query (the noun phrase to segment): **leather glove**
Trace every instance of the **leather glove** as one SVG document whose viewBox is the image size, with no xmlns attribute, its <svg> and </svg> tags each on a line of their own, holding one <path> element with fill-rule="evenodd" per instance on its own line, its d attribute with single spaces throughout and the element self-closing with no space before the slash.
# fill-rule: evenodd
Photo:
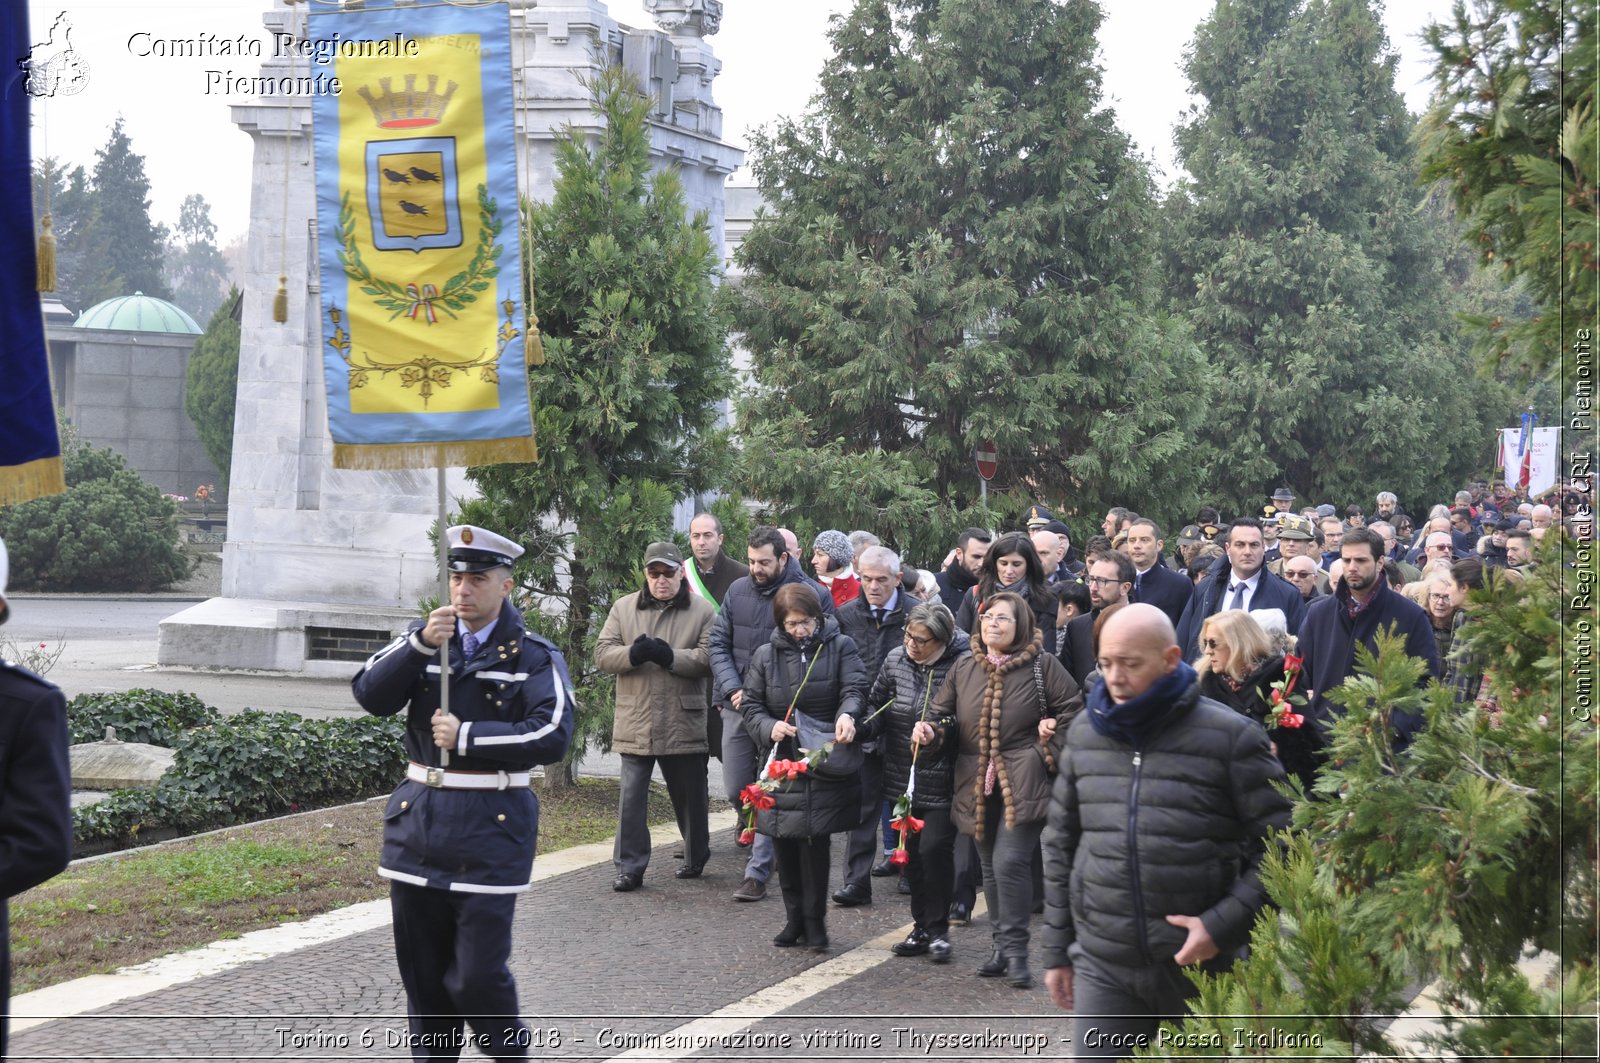
<svg viewBox="0 0 1600 1063">
<path fill-rule="evenodd" d="M 629 647 L 629 660 L 631 666 L 636 667 L 653 658 L 648 645 L 652 641 L 649 636 L 640 634 Z"/>
<path fill-rule="evenodd" d="M 650 651 L 646 658 L 652 660 L 665 669 L 670 669 L 674 660 L 674 652 L 671 646 L 663 639 L 658 637 L 650 640 Z"/>
</svg>

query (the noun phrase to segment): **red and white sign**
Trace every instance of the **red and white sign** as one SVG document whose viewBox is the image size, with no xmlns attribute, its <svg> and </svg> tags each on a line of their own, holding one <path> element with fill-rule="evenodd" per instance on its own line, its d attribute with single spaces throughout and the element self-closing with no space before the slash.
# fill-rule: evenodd
<svg viewBox="0 0 1600 1063">
<path fill-rule="evenodd" d="M 974 453 L 978 474 L 986 481 L 992 480 L 996 475 L 998 468 L 998 458 L 996 444 L 990 440 L 978 443 Z"/>
<path fill-rule="evenodd" d="M 1555 488 L 1558 479 L 1559 465 L 1560 429 L 1553 427 L 1532 429 L 1525 451 L 1519 454 L 1520 428 L 1508 428 L 1501 431 L 1500 465 L 1504 467 L 1504 481 L 1507 487 L 1515 489 L 1520 487 L 1529 497 L 1538 497 Z"/>
</svg>

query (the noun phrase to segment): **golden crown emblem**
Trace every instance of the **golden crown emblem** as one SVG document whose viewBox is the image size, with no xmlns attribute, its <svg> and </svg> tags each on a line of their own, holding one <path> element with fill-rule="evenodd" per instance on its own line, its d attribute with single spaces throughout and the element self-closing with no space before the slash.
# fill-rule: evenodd
<svg viewBox="0 0 1600 1063">
<path fill-rule="evenodd" d="M 377 81 L 382 95 L 374 95 L 370 86 L 361 86 L 357 91 L 371 108 L 377 123 L 381 128 L 395 129 L 415 128 L 439 124 L 458 85 L 450 80 L 442 94 L 438 89 L 439 75 L 428 74 L 426 89 L 417 89 L 416 84 L 418 74 L 406 74 L 404 78 L 404 88 L 396 92 L 392 87 L 392 77 L 382 77 Z"/>
</svg>

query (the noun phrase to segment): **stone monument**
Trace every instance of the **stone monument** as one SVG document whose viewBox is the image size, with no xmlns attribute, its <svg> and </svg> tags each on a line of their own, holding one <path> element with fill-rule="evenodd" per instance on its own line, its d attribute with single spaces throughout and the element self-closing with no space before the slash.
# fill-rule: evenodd
<svg viewBox="0 0 1600 1063">
<path fill-rule="evenodd" d="M 221 595 L 162 621 L 158 662 L 161 666 L 342 676 L 418 614 L 418 602 L 438 591 L 438 563 L 427 535 L 438 514 L 434 471 L 357 471 L 332 468 L 319 337 L 316 230 L 310 98 L 264 96 L 232 108 L 234 122 L 254 139 L 251 212 L 242 321 L 238 400 Z M 586 83 L 610 64 L 632 70 L 652 100 L 652 158 L 679 171 L 689 211 L 706 211 L 717 247 L 723 242 L 725 178 L 742 163 L 743 151 L 724 142 L 712 85 L 722 66 L 703 38 L 717 31 L 723 6 L 718 0 L 646 0 L 659 30 L 635 29 L 617 23 L 600 0 L 510 0 L 521 192 L 541 201 L 553 195 L 553 140 L 562 129 L 597 130 Z M 262 18 L 268 31 L 305 38 L 307 11 L 305 0 L 276 0 Z M 306 58 L 268 58 L 261 66 L 262 77 L 306 77 Z M 279 273 L 288 275 L 289 322 L 271 320 Z M 449 470 L 446 489 L 453 499 L 471 491 L 462 470 Z"/>
</svg>

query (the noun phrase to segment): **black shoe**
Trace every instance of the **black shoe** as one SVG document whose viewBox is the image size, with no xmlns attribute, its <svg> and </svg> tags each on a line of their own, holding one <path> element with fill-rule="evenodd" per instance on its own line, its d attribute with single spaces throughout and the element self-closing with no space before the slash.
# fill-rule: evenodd
<svg viewBox="0 0 1600 1063">
<path fill-rule="evenodd" d="M 930 946 L 930 936 L 924 929 L 914 928 L 905 940 L 892 946 L 891 951 L 896 955 L 905 957 L 918 956 L 928 953 Z"/>
<path fill-rule="evenodd" d="M 829 951 L 829 942 L 824 921 L 819 920 L 807 920 L 805 936 L 805 942 L 812 952 L 823 953 Z"/>
<path fill-rule="evenodd" d="M 628 892 L 638 889 L 642 884 L 642 874 L 623 873 L 617 876 L 612 887 L 615 892 Z"/>
<path fill-rule="evenodd" d="M 885 854 L 880 861 L 871 868 L 870 873 L 871 877 L 888 877 L 899 873 L 899 869 L 892 864 L 890 854 Z"/>
<path fill-rule="evenodd" d="M 1007 961 L 1000 952 L 994 951 L 989 960 L 977 968 L 976 972 L 978 976 L 988 978 L 1002 977 L 1007 971 Z"/>
<path fill-rule="evenodd" d="M 948 922 L 953 925 L 967 925 L 971 918 L 971 905 L 959 902 L 950 905 L 948 916 Z"/>
<path fill-rule="evenodd" d="M 1033 977 L 1029 969 L 1026 957 L 1016 956 L 1010 958 L 1006 965 L 1005 980 L 1006 984 L 1014 988 L 1023 989 L 1031 988 L 1034 983 Z"/>
<path fill-rule="evenodd" d="M 832 898 L 835 903 L 845 907 L 853 907 L 872 903 L 872 895 L 869 887 L 853 883 L 846 883 L 841 889 L 833 894 Z"/>
<path fill-rule="evenodd" d="M 945 964 L 950 961 L 952 954 L 952 948 L 947 938 L 939 937 L 932 939 L 929 943 L 928 949 L 931 962 L 938 964 Z"/>
<path fill-rule="evenodd" d="M 781 948 L 790 948 L 806 944 L 806 937 L 803 925 L 788 923 L 784 928 L 772 941 L 773 946 Z"/>
<path fill-rule="evenodd" d="M 704 864 L 695 864 L 685 863 L 674 871 L 674 877 L 678 879 L 693 879 L 701 877 L 704 868 Z"/>
<path fill-rule="evenodd" d="M 901 875 L 897 884 L 897 893 L 901 895 L 911 895 L 912 889 L 909 880 L 905 875 Z"/>
</svg>

